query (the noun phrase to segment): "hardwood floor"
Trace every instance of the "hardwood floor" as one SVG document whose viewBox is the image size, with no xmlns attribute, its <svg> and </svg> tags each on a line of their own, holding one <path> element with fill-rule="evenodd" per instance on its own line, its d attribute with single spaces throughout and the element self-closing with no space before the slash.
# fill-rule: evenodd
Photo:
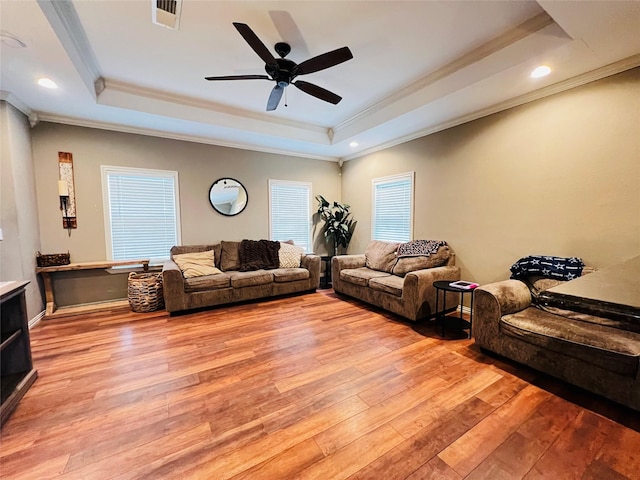
<svg viewBox="0 0 640 480">
<path fill-rule="evenodd" d="M 164 312 L 142 314 L 123 311 L 43 321 L 31 331 L 34 362 L 40 376 L 1 431 L 0 468 L 1 478 L 60 479 L 311 479 L 626 479 L 640 478 L 640 421 L 639 414 L 509 362 L 482 354 L 472 341 L 456 334 L 442 340 L 434 324 L 414 325 L 355 301 L 337 298 L 331 290 L 171 317 Z"/>
</svg>

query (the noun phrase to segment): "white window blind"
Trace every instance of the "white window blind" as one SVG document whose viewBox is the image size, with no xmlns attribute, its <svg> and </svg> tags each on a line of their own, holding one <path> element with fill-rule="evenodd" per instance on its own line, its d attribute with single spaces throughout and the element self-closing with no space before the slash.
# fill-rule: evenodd
<svg viewBox="0 0 640 480">
<path fill-rule="evenodd" d="M 413 189 L 414 173 L 410 173 L 375 179 L 373 181 L 373 203 L 372 238 L 376 240 L 399 242 L 407 242 L 412 239 L 413 199 Z"/>
<path fill-rule="evenodd" d="M 311 183 L 274 180 L 269 179 L 270 239 L 277 241 L 293 240 L 295 244 L 304 248 L 306 253 L 311 251 L 310 228 L 311 222 L 310 209 Z"/>
<path fill-rule="evenodd" d="M 111 260 L 125 260 L 143 258 L 149 258 L 152 263 L 158 263 L 168 258 L 171 247 L 180 244 L 179 229 L 178 182 L 178 172 L 102 166 L 103 198 L 104 196 L 107 255 Z"/>
</svg>

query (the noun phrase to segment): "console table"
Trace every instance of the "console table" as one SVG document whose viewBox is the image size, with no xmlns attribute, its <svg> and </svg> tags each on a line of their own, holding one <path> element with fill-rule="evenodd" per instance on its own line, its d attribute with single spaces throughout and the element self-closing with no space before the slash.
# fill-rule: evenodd
<svg viewBox="0 0 640 480">
<path fill-rule="evenodd" d="M 1 339 L 0 348 L 0 394 L 1 398 L 0 411 L 0 425 L 4 423 L 15 409 L 21 399 L 37 378 L 37 371 L 33 368 L 25 296 L 25 288 L 29 281 L 11 281 L 0 283 L 0 335 Z"/>
<path fill-rule="evenodd" d="M 128 306 L 128 300 L 123 300 L 103 302 L 96 304 L 57 308 L 55 301 L 52 278 L 50 274 L 58 272 L 98 269 L 106 269 L 117 267 L 135 265 L 142 265 L 145 272 L 148 271 L 149 259 L 137 259 L 139 260 L 90 262 L 78 263 L 72 263 L 65 265 L 42 267 L 37 267 L 35 272 L 42 276 L 44 283 L 46 302 L 46 310 L 45 314 L 47 317 L 80 314 L 92 311 L 110 308 L 119 308 Z"/>
</svg>

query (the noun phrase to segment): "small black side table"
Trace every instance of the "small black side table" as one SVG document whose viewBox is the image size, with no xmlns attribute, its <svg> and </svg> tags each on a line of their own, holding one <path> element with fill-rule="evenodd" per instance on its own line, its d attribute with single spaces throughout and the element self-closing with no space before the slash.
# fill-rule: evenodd
<svg viewBox="0 0 640 480">
<path fill-rule="evenodd" d="M 436 290 L 436 319 L 440 319 L 442 322 L 442 337 L 445 337 L 445 325 L 446 297 L 447 292 L 461 293 L 460 314 L 456 323 L 463 329 L 469 329 L 468 338 L 471 338 L 472 330 L 472 314 L 474 289 L 466 289 L 450 286 L 450 284 L 456 280 L 435 281 L 433 284 Z M 469 321 L 464 320 L 462 308 L 465 293 L 470 293 L 471 297 Z M 439 310 L 439 292 L 442 291 L 443 302 L 443 306 L 442 310 Z"/>
<path fill-rule="evenodd" d="M 331 261 L 334 256 L 321 256 L 321 260 L 325 265 L 324 277 L 321 280 L 320 288 L 330 288 L 332 284 L 331 281 Z"/>
</svg>

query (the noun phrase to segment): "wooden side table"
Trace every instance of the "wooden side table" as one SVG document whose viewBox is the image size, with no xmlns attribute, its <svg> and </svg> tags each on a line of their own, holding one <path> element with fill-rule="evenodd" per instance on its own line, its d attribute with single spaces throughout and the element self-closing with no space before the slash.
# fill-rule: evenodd
<svg viewBox="0 0 640 480">
<path fill-rule="evenodd" d="M 467 289 L 452 286 L 449 284 L 456 280 L 435 281 L 433 284 L 436 290 L 436 319 L 440 319 L 442 323 L 442 332 L 441 336 L 445 337 L 446 316 L 444 315 L 446 308 L 446 292 L 452 292 L 461 294 L 460 311 L 460 316 L 454 319 L 458 321 L 456 323 L 462 330 L 469 329 L 468 338 L 471 338 L 472 332 L 473 296 L 475 288 Z M 462 306 L 465 294 L 470 293 L 471 297 L 469 321 L 465 320 L 463 316 Z M 442 291 L 443 303 L 443 309 L 439 311 L 439 292 Z"/>
</svg>

